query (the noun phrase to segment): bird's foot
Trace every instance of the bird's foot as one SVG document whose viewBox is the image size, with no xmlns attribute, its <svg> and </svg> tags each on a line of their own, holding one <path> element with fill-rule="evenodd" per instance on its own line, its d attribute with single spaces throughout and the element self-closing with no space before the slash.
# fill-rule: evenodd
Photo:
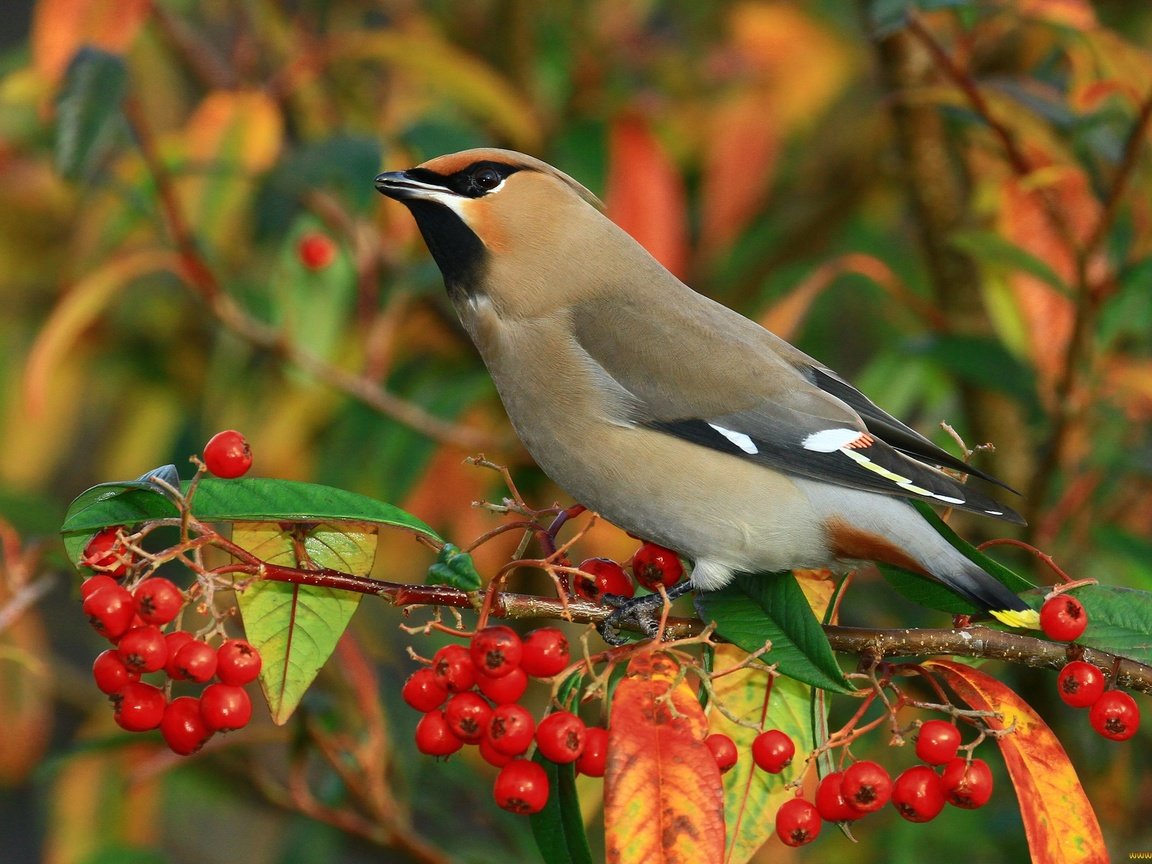
<svg viewBox="0 0 1152 864">
<path fill-rule="evenodd" d="M 615 606 L 615 610 L 605 619 L 597 624 L 597 629 L 604 641 L 613 646 L 619 646 L 630 640 L 621 633 L 621 627 L 629 623 L 641 631 L 649 639 L 659 637 L 662 633 L 664 623 L 667 617 L 666 611 L 674 600 L 691 590 L 693 584 L 688 580 L 684 580 L 662 595 L 658 593 L 631 598 L 615 595 L 604 595 L 603 600 L 607 605 Z"/>
</svg>

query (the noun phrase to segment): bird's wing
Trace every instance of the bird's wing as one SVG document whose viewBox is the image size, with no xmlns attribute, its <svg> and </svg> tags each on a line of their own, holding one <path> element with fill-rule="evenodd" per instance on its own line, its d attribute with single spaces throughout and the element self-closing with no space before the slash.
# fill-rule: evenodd
<svg viewBox="0 0 1152 864">
<path fill-rule="evenodd" d="M 570 308 L 574 337 L 597 373 L 627 393 L 628 415 L 617 421 L 649 428 L 782 471 L 834 484 L 961 508 L 1019 523 L 1024 521 L 1016 512 L 932 466 L 963 464 L 882 410 L 847 383 L 787 343 L 737 313 L 692 292 L 674 291 L 658 316 L 640 299 L 615 292 L 609 300 L 587 300 Z"/>
</svg>

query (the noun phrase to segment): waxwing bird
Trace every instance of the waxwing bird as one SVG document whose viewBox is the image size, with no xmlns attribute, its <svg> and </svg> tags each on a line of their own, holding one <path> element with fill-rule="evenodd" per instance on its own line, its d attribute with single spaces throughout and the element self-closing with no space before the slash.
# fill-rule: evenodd
<svg viewBox="0 0 1152 864">
<path fill-rule="evenodd" d="M 534 158 L 508 150 L 476 149 L 435 158 L 409 170 L 378 175 L 376 189 L 408 206 L 443 276 L 451 301 L 488 368 L 515 430 L 539 466 L 575 499 L 631 533 L 675 550 L 693 562 L 691 585 L 704 590 L 720 589 L 738 572 L 754 573 L 868 560 L 889 563 L 936 580 L 984 610 L 1025 610 L 1028 604 L 951 546 L 905 499 L 916 499 L 1022 523 L 1019 514 L 940 470 L 943 466 L 997 482 L 952 456 L 880 408 L 831 370 L 742 315 L 688 288 L 602 213 L 596 197 L 571 177 Z"/>
</svg>

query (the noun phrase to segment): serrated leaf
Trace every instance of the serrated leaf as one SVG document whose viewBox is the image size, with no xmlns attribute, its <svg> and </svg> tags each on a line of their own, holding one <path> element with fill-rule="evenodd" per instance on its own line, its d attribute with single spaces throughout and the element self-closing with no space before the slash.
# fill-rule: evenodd
<svg viewBox="0 0 1152 864">
<path fill-rule="evenodd" d="M 545 758 L 538 750 L 532 759 L 544 768 L 549 784 L 549 796 L 544 808 L 530 817 L 533 835 L 545 864 L 593 864 L 575 786 L 575 772 L 572 764 L 559 765 Z"/>
<path fill-rule="evenodd" d="M 844 677 L 820 624 L 792 574 L 786 572 L 766 574 L 741 574 L 729 585 L 719 591 L 698 592 L 695 605 L 704 621 L 715 621 L 719 635 L 749 652 L 754 652 L 771 640 L 772 650 L 763 657 L 766 663 L 777 664 L 780 673 L 813 686 L 845 693 L 852 689 Z"/>
<path fill-rule="evenodd" d="M 86 45 L 78 51 L 67 68 L 57 103 L 57 123 L 55 145 L 55 159 L 57 170 L 68 179 L 75 180 L 89 177 L 110 149 L 116 131 L 121 121 L 121 105 L 127 90 L 128 83 L 126 67 L 121 57 Z"/>
<path fill-rule="evenodd" d="M 709 726 L 694 691 L 680 674 L 680 667 L 674 658 L 660 651 L 645 651 L 634 656 L 612 697 L 605 788 L 606 858 L 609 864 L 697 864 L 721 860 L 725 835 L 721 778 L 714 758 L 703 742 Z"/>
<path fill-rule="evenodd" d="M 192 500 L 192 514 L 204 522 L 247 521 L 308 522 L 368 522 L 409 530 L 440 542 L 438 535 L 422 521 L 394 505 L 342 489 L 297 481 L 262 478 L 223 479 L 203 477 Z M 141 480 L 101 484 L 84 491 L 69 507 L 61 531 L 66 536 L 91 532 L 110 525 L 134 524 L 152 519 L 169 519 L 178 517 L 177 507 L 157 489 L 141 486 Z M 180 487 L 185 494 L 190 486 L 186 480 Z"/>
<path fill-rule="evenodd" d="M 976 614 L 984 611 L 939 583 L 928 578 L 887 564 L 877 563 L 880 571 L 884 577 L 899 593 L 922 606 L 952 614 Z M 951 546 L 990 575 L 1017 594 L 1036 588 L 1032 583 L 971 545 L 952 530 L 929 505 L 917 501 L 909 501 L 919 512 Z M 1034 608 L 1038 608 L 1040 597 L 1023 597 L 1024 601 L 1033 603 Z"/>
<path fill-rule="evenodd" d="M 258 649 L 263 662 L 259 680 L 275 723 L 285 724 L 333 650 L 359 604 L 362 595 L 354 592 L 288 583 L 256 580 L 236 592 L 247 639 Z M 283 523 L 241 523 L 233 529 L 232 541 L 268 563 L 292 567 L 323 567 L 363 576 L 371 571 L 377 543 L 377 527 L 362 525 L 353 530 L 331 524 L 297 525 L 286 530 Z"/>
<path fill-rule="evenodd" d="M 989 718 L 992 728 L 1014 730 L 1010 733 L 996 738 L 1016 792 L 1033 861 L 1048 864 L 1106 864 L 1109 858 L 1097 818 L 1061 742 L 1040 717 L 1019 695 L 997 680 L 970 666 L 946 660 L 928 660 L 922 665 L 943 677 L 959 698 L 973 709 L 996 712 L 1001 718 Z"/>
<path fill-rule="evenodd" d="M 768 690 L 768 673 L 752 668 L 745 668 L 714 678 L 713 692 L 718 703 L 724 706 L 725 712 L 714 710 L 709 716 L 709 733 L 724 733 L 734 740 L 741 757 L 723 777 L 725 821 L 727 830 L 724 864 L 745 864 L 774 832 L 774 814 L 782 802 L 796 793 L 787 787 L 803 764 L 802 758 L 776 776 L 757 768 L 750 757 L 750 748 L 759 731 L 729 720 L 728 714 L 766 729 L 780 729 L 792 738 L 799 754 L 810 752 L 814 747 L 810 717 L 813 689 L 797 680 L 779 676 Z M 715 650 L 715 666 L 717 673 L 734 667 L 748 657 L 747 652 L 733 645 L 719 644 Z"/>
</svg>

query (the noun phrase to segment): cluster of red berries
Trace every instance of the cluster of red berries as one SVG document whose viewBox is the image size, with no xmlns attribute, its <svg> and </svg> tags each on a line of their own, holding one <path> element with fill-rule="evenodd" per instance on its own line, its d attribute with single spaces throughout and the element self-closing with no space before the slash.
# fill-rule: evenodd
<svg viewBox="0 0 1152 864">
<path fill-rule="evenodd" d="M 401 695 L 406 703 L 424 715 L 416 726 L 415 741 L 420 752 L 437 757 L 449 756 L 467 744 L 476 745 L 483 760 L 500 769 L 493 789 L 497 805 L 514 813 L 531 814 L 545 807 L 549 793 L 546 771 L 539 764 L 524 756 L 533 742 L 541 755 L 558 764 L 575 763 L 575 768 L 586 775 L 600 777 L 604 774 L 607 752 L 607 729 L 587 726 L 577 715 L 565 710 L 552 710 L 537 723 L 531 712 L 520 703 L 530 678 L 551 679 L 569 666 L 570 648 L 567 638 L 555 627 L 536 628 L 522 638 L 508 626 L 494 625 L 476 631 L 467 647 L 454 643 L 437 650 L 430 665 L 413 673 L 404 684 Z"/>
<path fill-rule="evenodd" d="M 780 730 L 772 729 L 760 733 L 753 741 L 751 748 L 752 759 L 758 768 L 773 774 L 778 774 L 791 764 L 795 751 L 795 745 L 790 736 Z M 727 734 L 715 733 L 706 737 L 704 742 L 711 752 L 722 774 L 727 772 L 738 762 L 739 754 L 735 743 Z"/>
<path fill-rule="evenodd" d="M 963 809 L 977 809 L 991 800 L 993 778 L 988 764 L 979 758 L 968 759 L 958 755 L 961 739 L 960 730 L 951 722 L 931 719 L 921 725 L 916 741 L 916 755 L 922 762 L 907 769 L 893 779 L 884 767 L 873 761 L 859 760 L 843 771 L 829 773 L 821 779 L 812 802 L 800 797 L 785 802 L 776 814 L 776 833 L 787 846 L 800 846 L 813 841 L 819 834 L 822 822 L 853 822 L 891 803 L 905 820 L 918 823 L 931 821 L 942 811 L 946 803 Z"/>
<path fill-rule="evenodd" d="M 1131 695 L 1119 689 L 1106 689 L 1105 673 L 1096 666 L 1082 660 L 1072 660 L 1065 665 L 1059 674 L 1057 682 L 1060 699 L 1073 708 L 1089 708 L 1089 723 L 1099 735 L 1114 741 L 1123 741 L 1132 737 L 1138 731 L 1140 720 L 1139 708 Z M 1081 602 L 1068 594 L 1056 594 L 1046 600 L 1040 611 L 1040 624 L 1043 631 L 1049 638 L 1058 641 L 1073 642 L 1083 634 L 1088 622 L 1087 613 Z"/>
<path fill-rule="evenodd" d="M 659 586 L 669 589 L 680 581 L 683 575 L 683 566 L 676 552 L 650 542 L 645 542 L 635 552 L 628 566 L 632 573 L 632 579 L 628 575 L 624 566 L 614 560 L 598 557 L 589 558 L 580 563 L 578 568 L 584 575 L 577 576 L 573 583 L 573 589 L 578 596 L 592 602 L 599 602 L 605 594 L 629 597 L 634 596 L 636 584 L 650 591 L 656 592 Z"/>
<path fill-rule="evenodd" d="M 215 648 L 180 628 L 167 633 L 163 629 L 176 619 L 185 603 L 184 593 L 171 581 L 158 575 L 141 580 L 131 591 L 117 581 L 126 574 L 130 560 L 121 543 L 121 528 L 113 527 L 98 532 L 87 546 L 81 563 L 102 571 L 82 582 L 83 611 L 94 628 L 113 644 L 93 662 L 93 674 L 97 687 L 111 698 L 116 722 L 126 731 L 141 732 L 158 728 L 170 749 L 181 756 L 196 752 L 215 733 L 238 729 L 248 724 L 253 709 L 244 686 L 258 677 L 262 658 L 253 646 L 242 639 L 228 639 Z M 207 685 L 198 696 L 182 695 L 171 699 L 171 683 L 160 686 L 140 680 L 150 673 L 166 676 L 167 682 L 186 681 Z"/>
</svg>

